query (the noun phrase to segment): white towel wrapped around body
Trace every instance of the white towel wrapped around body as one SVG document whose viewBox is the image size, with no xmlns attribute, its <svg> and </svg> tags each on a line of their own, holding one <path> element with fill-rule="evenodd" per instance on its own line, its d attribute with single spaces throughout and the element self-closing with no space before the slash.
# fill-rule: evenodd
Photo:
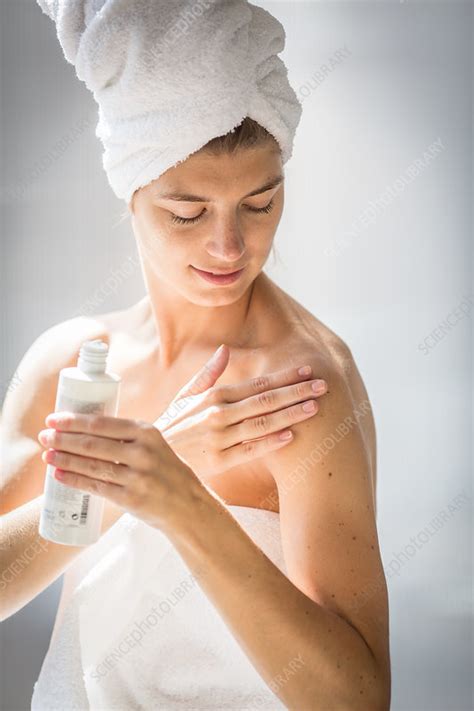
<svg viewBox="0 0 474 711">
<path fill-rule="evenodd" d="M 169 168 L 184 160 L 213 138 L 228 133 L 248 115 L 267 129 L 281 146 L 283 164 L 291 157 L 293 138 L 303 109 L 288 79 L 286 66 L 278 55 L 285 47 L 285 31 L 280 22 L 266 10 L 245 0 L 37 0 L 44 12 L 55 21 L 59 40 L 67 60 L 75 66 L 77 75 L 93 93 L 99 107 L 99 119 L 95 133 L 104 144 L 103 165 L 114 193 L 129 203 L 135 190 L 157 178 Z"/>
<path fill-rule="evenodd" d="M 84 551 L 74 564 L 80 569 L 82 579 L 72 592 L 50 646 L 34 689 L 31 711 L 165 711 L 185 710 L 202 711 L 279 711 L 286 708 L 257 672 L 221 617 L 167 537 L 129 514 L 124 514 L 98 542 Z M 282 572 L 287 573 L 281 545 L 279 514 L 265 510 L 236 506 L 227 507 L 245 531 Z"/>
</svg>

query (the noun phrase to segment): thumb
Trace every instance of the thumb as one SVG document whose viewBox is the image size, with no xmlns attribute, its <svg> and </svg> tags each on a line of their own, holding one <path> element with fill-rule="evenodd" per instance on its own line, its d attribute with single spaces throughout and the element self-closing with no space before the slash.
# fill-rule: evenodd
<svg viewBox="0 0 474 711">
<path fill-rule="evenodd" d="M 217 380 L 222 374 L 227 366 L 230 354 L 228 347 L 223 343 L 205 364 L 179 392 L 179 398 L 200 393 L 201 393 L 213 386 Z"/>
</svg>

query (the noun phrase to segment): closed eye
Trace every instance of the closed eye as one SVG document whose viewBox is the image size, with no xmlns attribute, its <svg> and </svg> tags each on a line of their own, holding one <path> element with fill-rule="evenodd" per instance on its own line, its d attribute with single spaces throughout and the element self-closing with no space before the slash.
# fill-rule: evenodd
<svg viewBox="0 0 474 711">
<path fill-rule="evenodd" d="M 197 222 L 205 213 L 206 211 L 205 208 L 201 214 L 195 217 L 191 218 L 184 218 L 171 213 L 171 218 L 173 222 L 180 224 L 191 224 Z M 249 205 L 245 206 L 249 211 L 256 213 L 270 213 L 274 206 L 273 198 L 265 207 L 261 208 L 255 208 Z"/>
</svg>

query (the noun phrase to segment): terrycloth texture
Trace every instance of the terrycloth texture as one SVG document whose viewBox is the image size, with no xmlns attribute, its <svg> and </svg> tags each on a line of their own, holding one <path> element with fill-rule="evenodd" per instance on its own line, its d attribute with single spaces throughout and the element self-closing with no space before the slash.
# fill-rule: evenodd
<svg viewBox="0 0 474 711">
<path fill-rule="evenodd" d="M 286 36 L 282 24 L 267 11 L 244 0 L 37 0 L 43 11 L 55 21 L 59 40 L 67 60 L 75 66 L 77 75 L 93 93 L 99 107 L 99 121 L 95 132 L 104 145 L 103 165 L 114 193 L 129 202 L 135 190 L 157 178 L 169 168 L 184 160 L 213 138 L 227 133 L 248 116 L 263 125 L 275 138 L 281 147 L 283 164 L 291 157 L 293 139 L 303 109 L 288 79 L 286 66 L 278 55 L 284 49 Z"/>
<path fill-rule="evenodd" d="M 76 561 L 83 577 L 73 591 L 45 659 L 34 689 L 31 711 L 87 711 L 173 711 L 179 709 L 199 711 L 279 711 L 286 708 L 261 678 L 192 574 L 165 535 L 128 514 L 124 514 L 98 542 L 84 551 Z M 281 571 L 287 574 L 281 544 L 278 513 L 245 507 L 228 506 L 229 510 L 248 534 Z"/>
</svg>

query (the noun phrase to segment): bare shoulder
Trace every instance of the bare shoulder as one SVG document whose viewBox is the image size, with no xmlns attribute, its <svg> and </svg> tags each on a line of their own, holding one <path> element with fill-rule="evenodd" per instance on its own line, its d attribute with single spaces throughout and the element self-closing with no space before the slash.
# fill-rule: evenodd
<svg viewBox="0 0 474 711">
<path fill-rule="evenodd" d="M 367 452 L 372 483 L 374 502 L 376 498 L 377 472 L 377 448 L 374 416 L 367 389 L 349 344 L 332 329 L 276 285 L 272 284 L 272 288 L 281 326 L 280 336 L 266 352 L 265 372 L 269 372 L 279 369 L 306 364 L 312 365 L 313 377 L 326 380 L 329 392 L 319 400 L 319 410 L 315 418 L 315 426 L 321 425 L 323 419 L 328 425 L 331 420 L 334 425 L 348 417 L 357 418 L 357 426 Z M 308 423 L 298 423 L 297 429 L 304 430 Z"/>
<path fill-rule="evenodd" d="M 14 375 L 8 387 L 1 411 L 2 425 L 14 420 L 18 422 L 23 415 L 27 418 L 32 402 L 38 402 L 42 405 L 54 405 L 58 375 L 62 368 L 76 366 L 80 348 L 84 341 L 98 339 L 102 340 L 110 346 L 117 347 L 125 338 L 130 337 L 140 324 L 140 302 L 128 308 L 91 316 L 79 315 L 54 324 L 46 329 L 35 338 L 20 359 Z"/>
<path fill-rule="evenodd" d="M 344 620 L 361 635 L 376 662 L 375 671 L 384 678 L 380 689 L 388 690 L 390 685 L 390 665 L 388 635 L 388 598 L 381 557 L 376 524 L 375 472 L 372 463 L 372 413 L 363 382 L 353 358 L 345 343 L 337 339 L 311 338 L 295 329 L 280 346 L 288 362 L 295 365 L 312 364 L 314 377 L 322 377 L 328 382 L 328 392 L 319 399 L 319 409 L 315 416 L 290 426 L 294 436 L 290 443 L 264 456 L 265 467 L 272 476 L 278 489 L 281 537 L 289 578 L 306 595 Z M 349 670 L 352 660 L 347 656 Z"/>
<path fill-rule="evenodd" d="M 347 343 L 325 323 L 319 319 L 289 294 L 263 273 L 261 280 L 262 301 L 266 304 L 260 316 L 269 322 L 273 337 L 266 339 L 273 344 L 268 350 L 268 360 L 275 364 L 281 362 L 287 365 L 300 363 L 302 358 L 309 358 L 316 367 L 338 370 L 342 373 L 350 373 L 353 362 L 352 353 Z"/>
<path fill-rule="evenodd" d="M 40 408 L 54 403 L 58 374 L 62 368 L 76 365 L 78 350 L 84 340 L 103 337 L 105 331 L 100 321 L 81 317 L 75 317 L 53 325 L 36 337 L 21 357 L 5 397 L 2 408 L 2 426 L 25 424 L 28 431 L 28 420 L 31 413 L 31 406 L 34 402 Z"/>
<path fill-rule="evenodd" d="M 44 428 L 45 416 L 54 411 L 59 373 L 63 368 L 76 366 L 79 349 L 85 340 L 101 339 L 108 343 L 123 326 L 125 322 L 117 312 L 91 317 L 77 316 L 52 325 L 33 340 L 20 359 L 14 375 L 8 385 L 1 409 L 0 428 L 0 438 L 2 449 L 2 512 L 6 512 L 40 495 L 43 491 L 45 467 L 41 458 L 43 448 L 37 439 L 38 432 Z"/>
</svg>

